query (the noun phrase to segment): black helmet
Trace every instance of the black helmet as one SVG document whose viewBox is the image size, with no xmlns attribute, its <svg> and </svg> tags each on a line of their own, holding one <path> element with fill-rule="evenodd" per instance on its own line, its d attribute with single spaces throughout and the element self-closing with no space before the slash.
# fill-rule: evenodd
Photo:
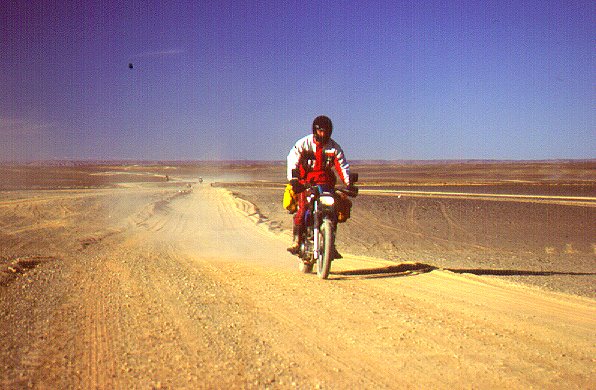
<svg viewBox="0 0 596 390">
<path fill-rule="evenodd" d="M 316 140 L 320 143 L 324 143 L 328 141 L 332 133 L 333 127 L 331 120 L 326 116 L 322 115 L 315 118 L 312 125 L 312 130 Z M 326 131 L 325 137 L 321 139 L 316 135 L 316 130 L 321 129 L 327 130 Z"/>
</svg>

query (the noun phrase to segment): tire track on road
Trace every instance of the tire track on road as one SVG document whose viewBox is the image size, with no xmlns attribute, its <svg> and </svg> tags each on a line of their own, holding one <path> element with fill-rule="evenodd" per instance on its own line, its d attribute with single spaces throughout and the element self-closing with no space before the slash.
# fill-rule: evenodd
<svg viewBox="0 0 596 390">
<path fill-rule="evenodd" d="M 596 197 L 541 195 L 511 194 L 470 193 L 426 191 L 392 190 L 368 189 L 362 189 L 358 192 L 363 195 L 393 196 L 398 197 L 406 196 L 411 197 L 426 197 L 472 199 L 500 201 L 527 202 L 542 203 L 565 205 L 573 206 L 596 207 Z"/>
</svg>

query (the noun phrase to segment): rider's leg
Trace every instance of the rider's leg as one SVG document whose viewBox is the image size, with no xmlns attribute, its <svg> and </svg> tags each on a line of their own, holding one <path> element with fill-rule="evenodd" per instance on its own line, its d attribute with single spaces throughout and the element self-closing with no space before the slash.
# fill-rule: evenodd
<svg viewBox="0 0 596 390">
<path fill-rule="evenodd" d="M 305 208 L 303 199 L 300 193 L 298 201 L 298 207 L 295 215 L 293 221 L 293 240 L 291 245 L 287 249 L 291 254 L 297 254 L 299 250 L 300 243 L 303 233 L 303 224 Z"/>
<path fill-rule="evenodd" d="M 293 229 L 293 239 L 292 243 L 287 249 L 290 253 L 295 254 L 297 254 L 299 250 L 300 242 L 301 238 L 302 226 L 297 224 L 294 224 Z"/>
<path fill-rule="evenodd" d="M 331 249 L 332 253 L 332 258 L 335 259 L 340 259 L 344 257 L 337 251 L 335 241 L 337 240 L 333 240 L 333 245 Z M 337 220 L 335 223 L 335 229 L 334 229 L 337 239 L 338 224 Z"/>
</svg>

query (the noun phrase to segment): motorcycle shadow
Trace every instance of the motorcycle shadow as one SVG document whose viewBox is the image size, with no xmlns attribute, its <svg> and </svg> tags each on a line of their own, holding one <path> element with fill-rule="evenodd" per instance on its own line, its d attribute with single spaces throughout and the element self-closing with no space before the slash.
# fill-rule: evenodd
<svg viewBox="0 0 596 390">
<path fill-rule="evenodd" d="M 371 268 L 330 272 L 335 280 L 354 279 L 354 277 L 358 277 L 358 279 L 368 279 L 387 278 L 411 276 L 427 273 L 437 269 L 437 267 L 428 264 L 420 263 L 406 263 L 408 264 L 391 265 L 391 266 Z"/>
<path fill-rule="evenodd" d="M 488 275 L 493 276 L 552 276 L 556 275 L 579 276 L 585 276 L 596 275 L 596 273 L 586 272 L 537 271 L 527 270 L 500 269 L 460 268 L 442 268 L 427 264 L 421 263 L 408 263 L 381 267 L 331 272 L 334 280 L 361 279 L 391 278 L 395 277 L 414 276 L 430 272 L 434 270 L 441 269 L 459 274 L 472 274 L 480 276 Z"/>
</svg>

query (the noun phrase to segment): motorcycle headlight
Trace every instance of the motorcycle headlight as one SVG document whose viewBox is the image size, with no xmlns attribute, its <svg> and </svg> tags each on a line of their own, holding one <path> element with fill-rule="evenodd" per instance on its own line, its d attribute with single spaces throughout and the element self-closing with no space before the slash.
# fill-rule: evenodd
<svg viewBox="0 0 596 390">
<path fill-rule="evenodd" d="M 333 196 L 321 196 L 319 199 L 320 203 L 324 206 L 328 206 L 327 207 L 335 205 L 334 204 L 335 200 Z"/>
</svg>

